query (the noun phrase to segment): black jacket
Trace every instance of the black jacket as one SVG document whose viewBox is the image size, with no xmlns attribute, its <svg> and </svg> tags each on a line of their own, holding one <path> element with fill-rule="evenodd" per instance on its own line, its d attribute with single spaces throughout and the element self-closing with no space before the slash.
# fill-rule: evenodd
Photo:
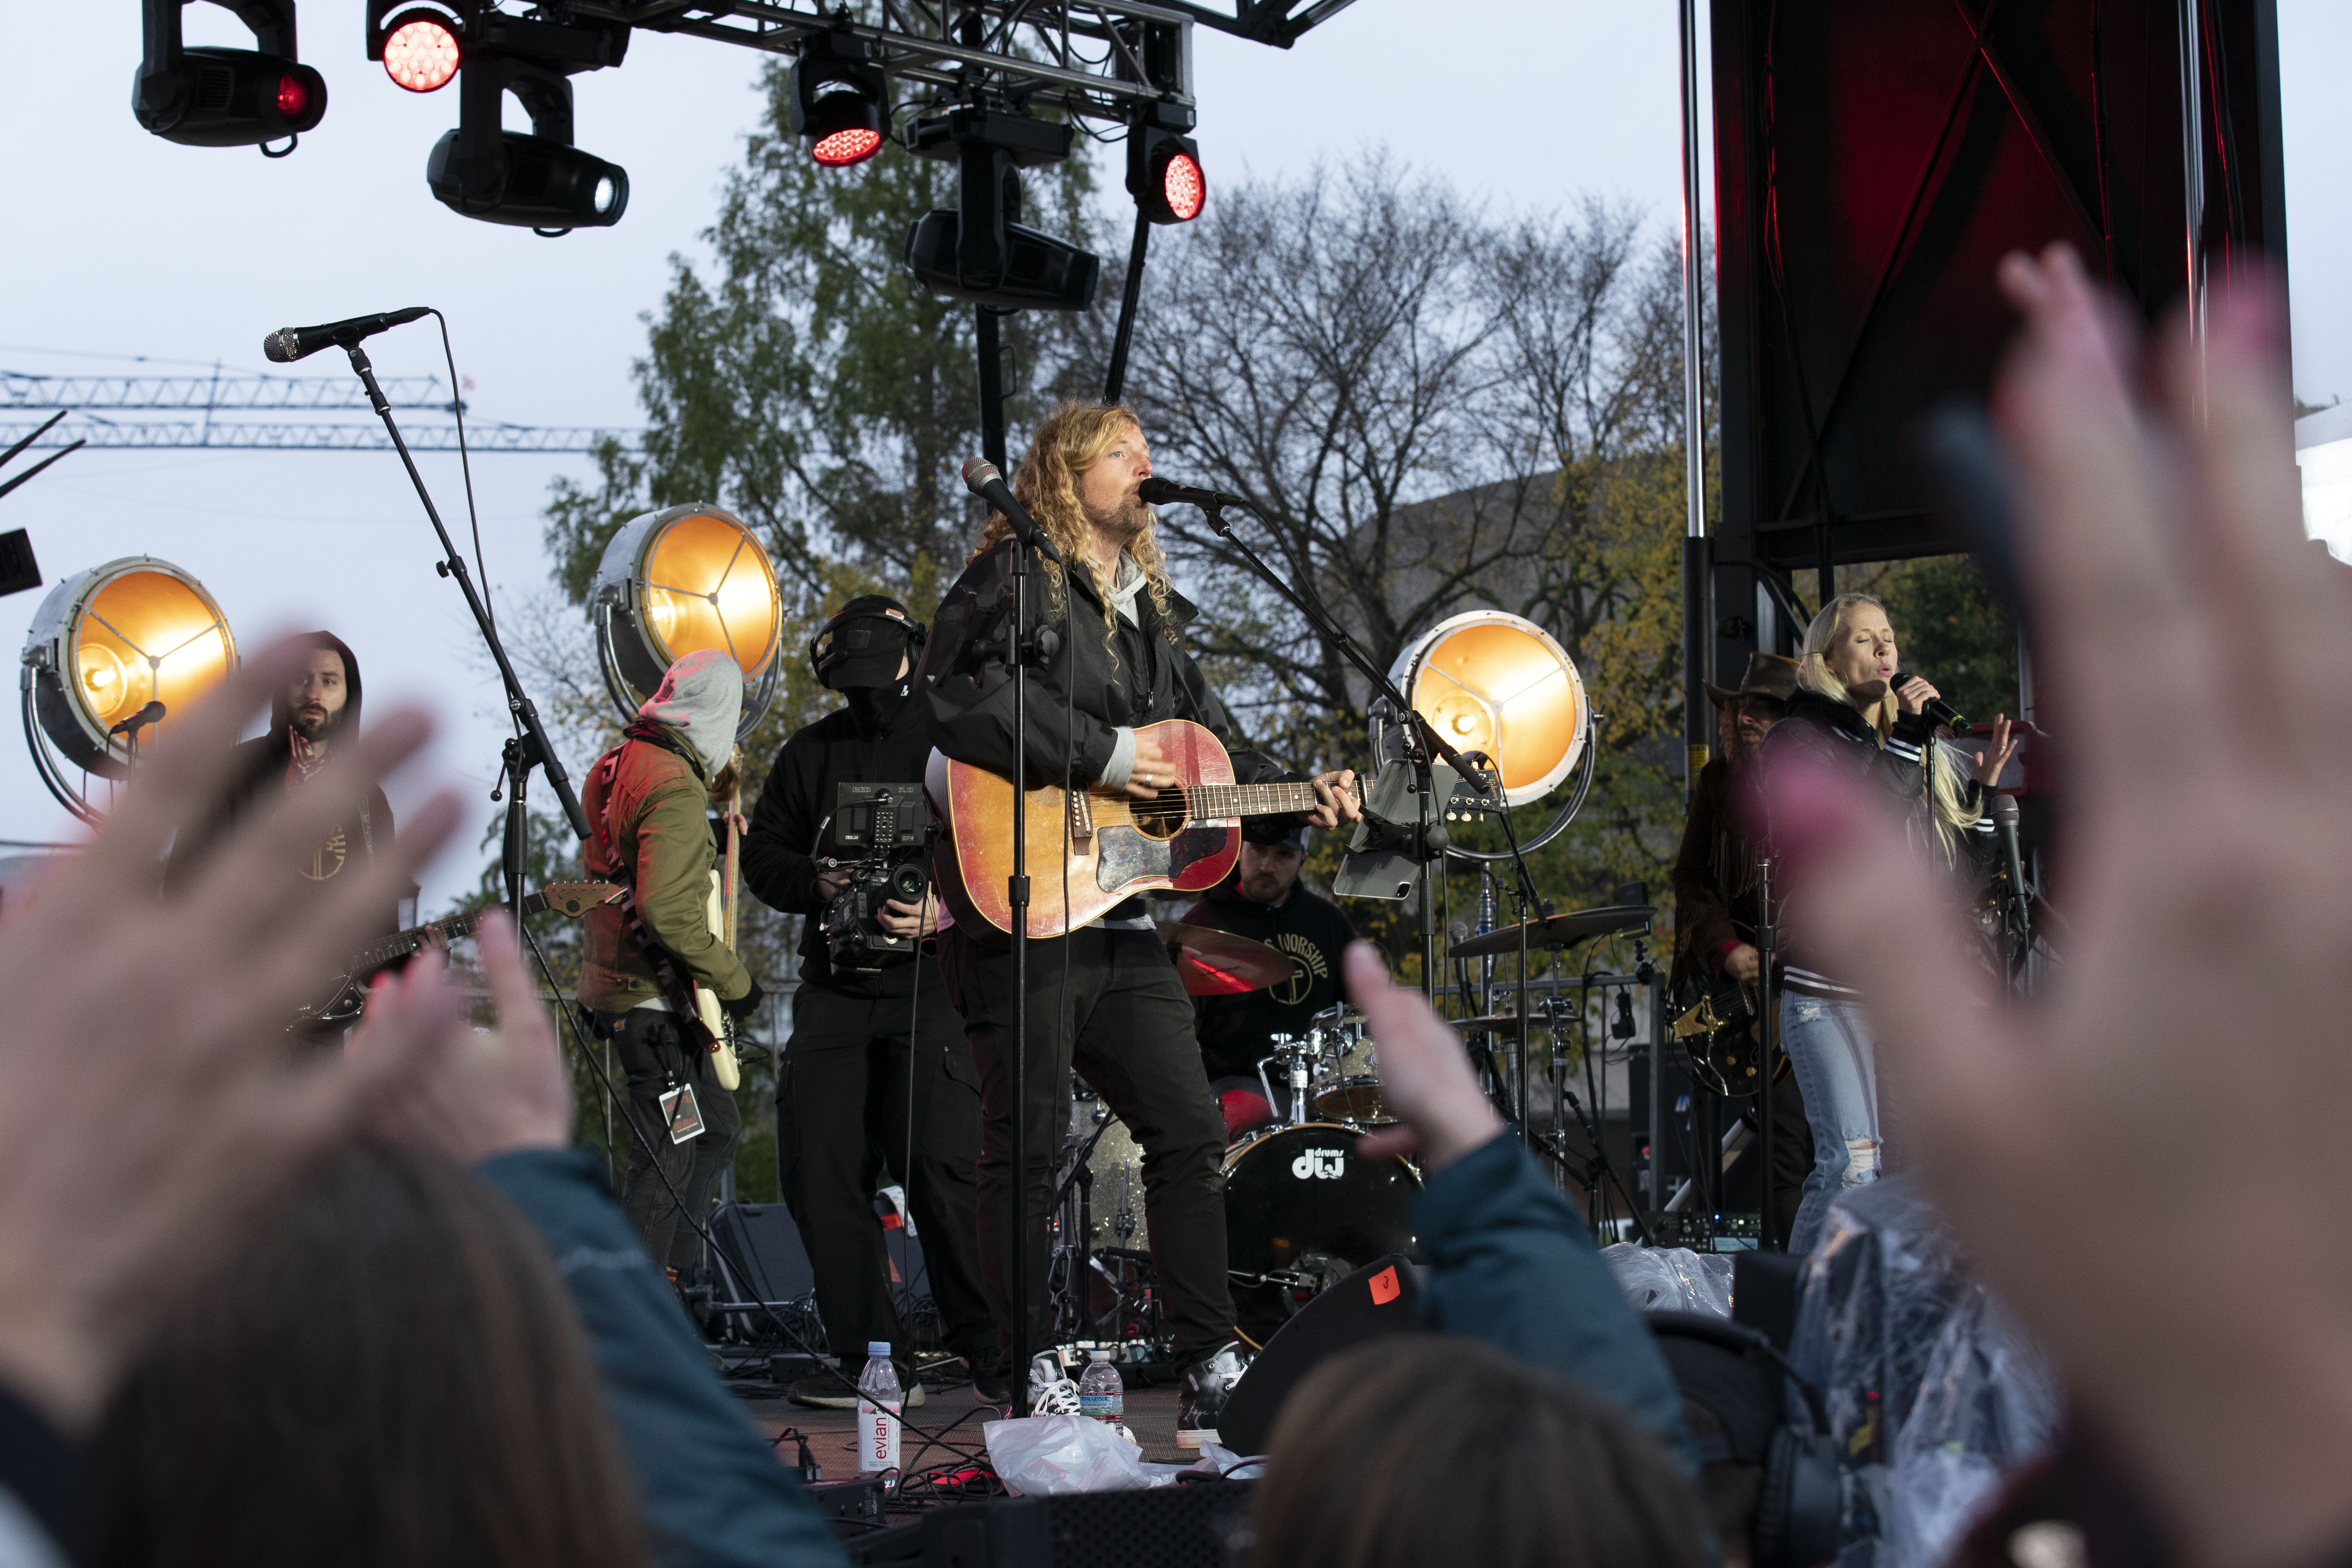
<svg viewBox="0 0 2352 1568">
<path fill-rule="evenodd" d="M 272 696 L 269 731 L 237 746 L 235 781 L 222 811 L 174 846 L 166 868 L 165 886 L 179 889 L 195 875 L 208 852 L 258 808 L 283 795 L 291 762 L 290 708 L 282 689 Z M 372 786 L 363 805 L 295 868 L 308 881 L 329 885 L 346 868 L 362 865 L 394 842 L 394 818 L 382 788 Z M 361 669 L 350 647 L 331 634 L 320 630 L 301 639 L 314 647 L 332 648 L 341 655 L 346 673 L 346 700 L 331 734 L 335 741 L 347 742 L 359 734 L 364 711 Z M 371 934 L 388 935 L 399 929 L 397 901 L 385 904 Z"/>
<path fill-rule="evenodd" d="M 1921 843 L 1938 841 L 1923 792 L 1923 760 L 1937 726 L 1924 713 L 1900 716 L 1883 747 L 1873 724 L 1852 705 L 1801 688 L 1789 700 L 1784 717 L 1765 735 L 1751 779 L 1768 775 L 1775 763 L 1801 756 L 1833 768 L 1851 770 L 1871 794 L 1884 797 L 1889 810 L 1906 819 Z M 1803 941 L 1802 905 L 1775 912 L 1788 990 L 1805 994 L 1837 996 L 1853 994 L 1859 977 L 1832 977 L 1816 968 Z M 1953 872 L 1965 882 L 1981 884 L 1984 833 L 1961 834 Z M 1959 791 L 1962 802 L 1981 804 L 1981 788 L 1970 777 Z M 1750 822 L 1768 821 L 1758 802 L 1749 801 Z M 1944 765 L 1958 765 L 1947 752 Z"/>
<path fill-rule="evenodd" d="M 1136 597 L 1137 626 L 1119 618 L 1107 643 L 1103 603 L 1085 572 L 1073 573 L 1059 609 L 1049 607 L 1050 570 L 1041 563 L 1026 577 L 1029 626 L 1054 626 L 1061 644 L 1045 668 L 1029 672 L 1026 700 L 1025 774 L 1030 787 L 1063 782 L 1066 763 L 1077 787 L 1098 782 L 1116 748 L 1116 730 L 1183 718 L 1204 725 L 1228 748 L 1239 784 L 1297 779 L 1255 751 L 1236 750 L 1226 712 L 1181 642 L 1181 631 L 1198 616 L 1195 605 L 1171 593 L 1170 619 L 1162 619 L 1147 593 Z M 971 616 L 984 622 L 1012 581 L 1010 541 L 1001 542 L 972 561 L 948 592 L 936 616 L 916 678 L 915 694 L 926 735 L 947 756 L 1012 776 L 1016 767 L 1010 679 L 1000 661 L 982 661 L 970 646 L 976 627 L 968 624 L 967 595 L 972 600 Z M 1277 838 L 1304 816 L 1244 818 L 1244 830 Z M 982 636 L 1000 637 L 1010 616 Z"/>
<path fill-rule="evenodd" d="M 797 731 L 780 750 L 751 816 L 742 848 L 741 874 L 751 893 L 781 912 L 803 915 L 802 980 L 861 995 L 902 994 L 911 989 L 916 965 L 903 962 L 879 971 L 835 973 L 829 960 L 820 921 L 825 902 L 817 890 L 820 858 L 855 858 L 836 845 L 833 819 L 837 784 L 844 783 L 921 783 L 929 746 L 910 700 L 884 728 L 869 728 L 847 707 Z M 898 859 L 920 859 L 920 850 L 907 850 Z M 936 973 L 936 965 L 927 956 L 922 967 Z"/>
</svg>

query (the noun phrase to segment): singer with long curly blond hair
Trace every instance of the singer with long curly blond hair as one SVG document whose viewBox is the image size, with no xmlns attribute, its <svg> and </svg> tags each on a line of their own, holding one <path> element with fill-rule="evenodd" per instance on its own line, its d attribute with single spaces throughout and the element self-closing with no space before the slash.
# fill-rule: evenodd
<svg viewBox="0 0 2352 1568">
<path fill-rule="evenodd" d="M 1181 1374 L 1179 1444 L 1213 1436 L 1224 1387 L 1237 1375 L 1221 1176 L 1225 1131 L 1194 1035 L 1192 1005 L 1141 899 L 1128 900 L 1094 922 L 1029 946 L 1024 1103 L 1013 1103 L 1010 1037 L 1014 1001 L 1009 953 L 966 921 L 940 939 L 940 968 L 962 1017 L 981 1079 L 983 1126 L 979 1183 L 982 1268 L 1002 1338 L 1013 1342 L 1008 1280 L 1027 1270 L 1028 1344 L 1047 1343 L 1046 1218 L 1055 1206 L 1055 1158 L 1068 1121 L 1068 1084 L 1075 1067 L 1141 1143 L 1146 1225 Z M 1148 800 L 1181 779 L 1146 729 L 1167 720 L 1191 720 L 1217 734 L 1242 785 L 1300 780 L 1257 752 L 1237 749 L 1224 709 L 1184 647 L 1183 631 L 1198 613 L 1170 584 L 1153 513 L 1139 493 L 1152 461 L 1139 419 L 1125 406 L 1066 402 L 1039 426 L 1011 489 L 1066 563 L 1040 563 L 1025 578 L 1028 625 L 1053 629 L 1057 641 L 1029 672 L 1023 734 L 1013 727 L 1010 679 L 1001 659 L 973 645 L 993 634 L 992 611 L 1014 582 L 1010 523 L 993 515 L 966 568 L 940 605 L 914 687 L 930 741 L 949 758 L 1037 784 L 1109 787 Z M 1359 816 L 1352 773 L 1340 769 L 1315 778 L 1313 813 L 1244 818 L 1244 832 L 1260 842 L 1281 838 L 1304 821 L 1328 827 Z M 1015 1111 L 1023 1118 L 1027 1235 L 1014 1238 L 1011 1133 Z M 1032 820 L 1031 833 L 1060 833 L 1062 824 Z"/>
</svg>

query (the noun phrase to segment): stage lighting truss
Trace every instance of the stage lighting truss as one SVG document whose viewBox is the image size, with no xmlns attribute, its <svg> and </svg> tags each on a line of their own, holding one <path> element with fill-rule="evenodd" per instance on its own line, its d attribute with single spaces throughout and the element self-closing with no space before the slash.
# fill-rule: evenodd
<svg viewBox="0 0 2352 1568">
<path fill-rule="evenodd" d="M 255 34 L 257 50 L 183 46 L 182 15 L 185 0 L 142 0 L 143 56 L 134 78 L 132 105 L 135 118 L 150 133 L 179 144 L 211 147 L 260 145 L 266 156 L 289 154 L 299 133 L 313 129 L 324 116 L 328 94 L 323 76 L 296 58 L 295 0 L 221 0 Z M 289 144 L 274 153 L 268 144 L 282 140 Z"/>
<path fill-rule="evenodd" d="M 671 662 L 689 652 L 713 647 L 732 655 L 744 673 L 745 697 L 737 739 L 749 735 L 771 703 L 781 670 L 782 603 L 772 565 L 756 536 L 737 518 L 718 507 L 694 503 L 641 515 L 622 527 L 606 545 L 592 591 L 591 614 L 603 679 L 625 721 L 653 695 Z"/>
<path fill-rule="evenodd" d="M 568 15 L 641 26 L 806 58 L 812 47 L 860 47 L 864 61 L 889 79 L 939 88 L 935 102 L 1013 104 L 1115 126 L 1130 121 L 1138 106 L 1166 100 L 1190 108 L 1193 101 L 1191 30 L 1195 21 L 1286 47 L 1300 32 L 1349 2 L 1323 0 L 1291 17 L 1296 0 L 1240 0 L 1245 21 L 1226 18 L 1205 6 L 1155 5 L 1134 0 L 985 0 L 950 6 L 926 0 L 880 0 L 850 20 L 840 6 L 806 0 L 683 4 L 678 0 L 571 0 Z"/>
<path fill-rule="evenodd" d="M 1570 821 L 1588 787 L 1594 752 L 1593 719 L 1580 677 L 1565 650 L 1545 629 L 1527 618 L 1496 610 L 1458 614 L 1431 628 L 1405 648 L 1390 671 L 1391 679 L 1441 737 L 1458 751 L 1483 752 L 1500 776 L 1505 808 L 1515 808 L 1542 800 L 1584 762 L 1586 777 L 1552 825 L 1520 847 L 1525 853 L 1549 840 Z M 1457 858 L 1503 860 L 1508 855 L 1454 850 Z"/>
<path fill-rule="evenodd" d="M 145 744 L 169 733 L 171 720 L 220 680 L 236 662 L 233 633 L 218 605 L 198 580 L 179 567 L 151 557 L 133 555 L 62 579 L 47 595 L 31 620 L 22 657 L 21 694 L 26 741 L 42 780 L 62 805 L 87 822 L 101 815 L 89 799 L 87 774 L 124 778 L 136 753 L 130 736 L 116 731 L 152 702 L 162 701 L 165 715 L 146 731 Z M 65 778 L 69 765 L 86 775 L 79 789 Z"/>
</svg>

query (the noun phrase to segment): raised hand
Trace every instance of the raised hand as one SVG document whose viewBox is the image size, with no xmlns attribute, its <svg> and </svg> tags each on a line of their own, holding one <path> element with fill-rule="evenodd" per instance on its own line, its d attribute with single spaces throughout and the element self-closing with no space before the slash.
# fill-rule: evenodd
<svg viewBox="0 0 2352 1568">
<path fill-rule="evenodd" d="M 1342 962 L 1349 1001 L 1365 1016 L 1378 1052 L 1383 1096 L 1401 1125 L 1367 1135 L 1359 1147 L 1363 1158 L 1394 1156 L 1418 1149 L 1432 1173 L 1480 1146 L 1505 1126 L 1479 1087 L 1459 1034 L 1436 1014 L 1419 991 L 1392 984 L 1378 952 L 1367 942 L 1350 942 Z"/>
<path fill-rule="evenodd" d="M 367 1018 L 350 1043 L 351 1055 L 362 1061 L 381 1057 L 418 1063 L 380 1105 L 373 1126 L 385 1136 L 428 1144 L 465 1165 L 520 1149 L 567 1146 L 572 1135 L 573 1098 L 552 1019 L 536 990 L 509 915 L 494 910 L 478 927 L 478 951 L 499 1016 L 496 1027 L 480 1031 L 469 1026 L 460 995 L 448 982 L 446 959 L 436 952 L 420 952 L 400 974 L 379 977 L 371 994 Z"/>
<path fill-rule="evenodd" d="M 2065 839 L 2053 881 L 2073 922 L 2063 971 L 2042 1000 L 2012 1008 L 1952 1005 L 1972 984 L 1962 919 L 1890 823 L 1840 777 L 1778 774 L 1767 780 L 1779 846 L 1789 853 L 1831 972 L 1868 973 L 1885 1089 L 1942 1202 L 1983 1268 L 2056 1356 L 2080 1406 L 2136 1468 L 2187 1562 L 2285 1563 L 2332 1555 L 2352 1533 L 2340 1457 L 2352 1447 L 2352 1256 L 2341 1195 L 2352 1187 L 2352 1076 L 2345 1068 L 2341 989 L 2352 937 L 2352 820 L 2341 803 L 2352 765 L 2352 576 L 2304 538 L 2291 447 L 2283 311 L 2267 297 L 2218 300 L 2201 346 L 2176 328 L 2163 345 L 2160 405 L 2137 408 L 2113 311 L 2067 249 L 2003 262 L 2000 283 L 2028 321 L 1994 404 L 2027 492 L 2016 531 L 2051 731 L 2064 738 Z M 2197 712 L 2211 738 L 2186 748 L 2146 721 L 2157 710 Z"/>
<path fill-rule="evenodd" d="M 167 897 L 157 896 L 159 861 L 175 831 L 216 819 L 238 782 L 233 744 L 248 719 L 299 669 L 308 650 L 282 640 L 246 661 L 209 699 L 173 719 L 174 733 L 149 757 L 110 820 L 0 928 L 0 988 L 10 997 L 8 1027 L 0 1033 L 0 1377 L 69 1431 L 89 1425 L 129 1357 L 264 1206 L 362 1121 L 392 1080 L 415 1065 L 397 1051 L 366 1061 L 298 1053 L 284 1029 L 296 1006 L 353 951 L 457 824 L 458 802 L 444 791 L 412 814 L 406 831 L 320 890 L 293 874 L 300 858 L 353 813 L 375 783 L 425 744 L 431 721 L 417 709 L 394 709 L 291 795 L 276 791 Z"/>
</svg>

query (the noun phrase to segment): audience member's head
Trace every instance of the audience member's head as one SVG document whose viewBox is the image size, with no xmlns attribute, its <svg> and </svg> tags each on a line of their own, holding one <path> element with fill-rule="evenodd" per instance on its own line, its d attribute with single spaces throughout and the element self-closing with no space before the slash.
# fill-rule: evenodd
<svg viewBox="0 0 2352 1568">
<path fill-rule="evenodd" d="M 1461 1339 L 1418 1335 L 1375 1340 L 1328 1360 L 1304 1380 L 1285 1405 L 1270 1439 L 1270 1457 L 1250 1515 L 1252 1563 L 1264 1568 L 1695 1568 L 1707 1560 L 1703 1513 L 1689 1483 L 1663 1447 L 1591 1395 L 1530 1372 L 1501 1352 Z"/>
<path fill-rule="evenodd" d="M 558 1274 L 528 1224 L 488 1188 L 436 1153 L 363 1145 L 342 1152 L 270 1213 L 209 1289 L 191 1298 L 138 1362 L 105 1412 L 91 1454 L 93 1560 L 100 1564 L 373 1565 L 624 1565 L 641 1562 L 633 1486 L 605 1415 L 593 1363 Z"/>
</svg>

